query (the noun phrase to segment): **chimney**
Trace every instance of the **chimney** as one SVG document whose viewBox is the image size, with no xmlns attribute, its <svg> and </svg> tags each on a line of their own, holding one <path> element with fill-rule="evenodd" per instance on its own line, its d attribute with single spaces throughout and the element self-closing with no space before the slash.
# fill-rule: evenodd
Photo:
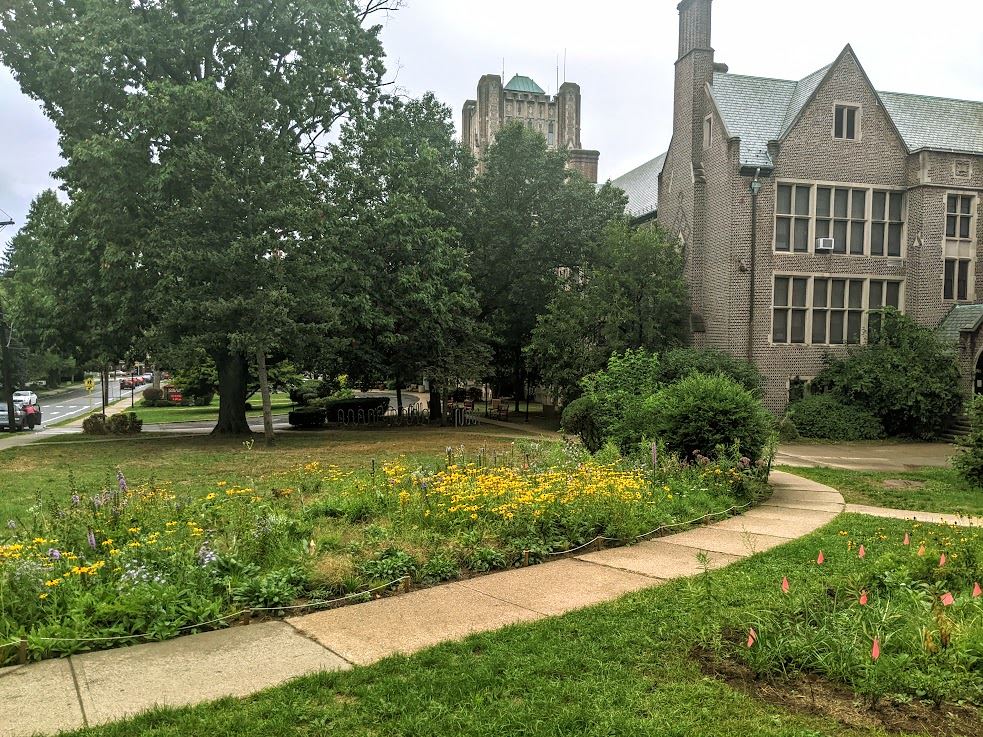
<svg viewBox="0 0 983 737">
<path fill-rule="evenodd" d="M 678 58 L 681 59 L 694 50 L 707 51 L 713 51 L 710 44 L 711 38 L 711 6 L 712 0 L 683 0 L 676 6 L 679 13 L 679 45 Z"/>
</svg>

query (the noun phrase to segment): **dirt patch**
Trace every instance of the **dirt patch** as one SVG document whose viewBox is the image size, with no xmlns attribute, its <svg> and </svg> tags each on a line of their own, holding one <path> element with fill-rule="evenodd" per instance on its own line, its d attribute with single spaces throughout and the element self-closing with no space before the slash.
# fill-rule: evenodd
<svg viewBox="0 0 983 737">
<path fill-rule="evenodd" d="M 918 489 L 923 488 L 927 483 L 923 481 L 906 479 L 886 479 L 882 481 L 882 487 L 889 489 Z"/>
<path fill-rule="evenodd" d="M 691 654 L 704 674 L 725 682 L 733 688 L 765 702 L 785 708 L 795 713 L 825 716 L 851 728 L 864 729 L 880 728 L 895 734 L 925 734 L 940 737 L 978 737 L 983 712 L 971 706 L 945 704 L 937 708 L 919 701 L 904 703 L 882 700 L 873 706 L 868 706 L 863 697 L 843 686 L 809 674 L 804 674 L 780 680 L 758 679 L 745 664 L 721 658 L 705 649 L 697 648 Z"/>
</svg>

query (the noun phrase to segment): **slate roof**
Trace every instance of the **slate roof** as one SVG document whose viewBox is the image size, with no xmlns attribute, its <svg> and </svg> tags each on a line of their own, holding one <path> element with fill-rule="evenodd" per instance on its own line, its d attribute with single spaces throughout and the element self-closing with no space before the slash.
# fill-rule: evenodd
<svg viewBox="0 0 983 737">
<path fill-rule="evenodd" d="M 965 304 L 954 306 L 944 319 L 936 331 L 939 337 L 948 342 L 957 342 L 961 331 L 967 330 L 972 331 L 976 330 L 983 321 L 983 304 Z"/>
<path fill-rule="evenodd" d="M 611 184 L 624 190 L 628 197 L 626 211 L 632 218 L 641 218 L 655 213 L 658 205 L 658 177 L 662 170 L 668 152 L 664 152 L 658 156 L 611 181 Z"/>
<path fill-rule="evenodd" d="M 544 90 L 530 78 L 526 76 L 516 74 L 512 78 L 505 86 L 504 90 L 541 94 L 545 94 Z"/>
<path fill-rule="evenodd" d="M 832 65 L 828 65 L 797 81 L 755 77 L 718 72 L 713 75 L 711 93 L 729 134 L 740 138 L 740 161 L 742 165 L 768 167 L 773 164 L 767 150 L 768 141 L 780 139 L 788 133 L 802 109 L 825 77 Z M 909 151 L 924 149 L 955 151 L 983 155 L 983 102 L 969 101 L 890 92 L 878 92 L 888 113 L 898 129 Z"/>
</svg>

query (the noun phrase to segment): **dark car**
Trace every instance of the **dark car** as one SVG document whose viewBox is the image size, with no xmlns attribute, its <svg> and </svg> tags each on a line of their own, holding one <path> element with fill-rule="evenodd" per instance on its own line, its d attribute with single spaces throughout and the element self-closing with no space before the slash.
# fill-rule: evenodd
<svg viewBox="0 0 983 737">
<path fill-rule="evenodd" d="M 13 430 L 19 430 L 27 428 L 27 415 L 20 405 L 15 404 L 14 409 Z M 5 402 L 0 408 L 0 430 L 9 430 L 11 423 Z"/>
</svg>

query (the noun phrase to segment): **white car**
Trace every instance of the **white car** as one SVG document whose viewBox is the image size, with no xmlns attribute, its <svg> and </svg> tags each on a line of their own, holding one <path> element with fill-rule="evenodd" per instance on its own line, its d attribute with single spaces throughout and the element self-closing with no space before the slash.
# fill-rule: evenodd
<svg viewBox="0 0 983 737">
<path fill-rule="evenodd" d="M 19 391 L 14 391 L 12 397 L 14 402 L 18 404 L 22 404 L 36 405 L 38 402 L 38 398 L 36 394 L 29 390 L 21 390 Z"/>
</svg>

